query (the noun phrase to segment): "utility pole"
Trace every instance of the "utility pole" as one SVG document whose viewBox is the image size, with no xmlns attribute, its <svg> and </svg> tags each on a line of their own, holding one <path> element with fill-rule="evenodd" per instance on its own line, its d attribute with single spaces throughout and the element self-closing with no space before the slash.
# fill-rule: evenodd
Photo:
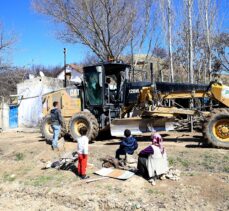
<svg viewBox="0 0 229 211">
<path fill-rule="evenodd" d="M 151 79 L 151 83 L 154 83 L 154 74 L 153 63 L 150 63 L 150 69 L 151 77 L 150 75 Z"/>
<path fill-rule="evenodd" d="M 65 47 L 63 53 L 64 51 L 64 87 L 68 86 L 67 85 L 66 76 L 66 67 L 67 69 L 66 64 L 66 49 Z"/>
</svg>

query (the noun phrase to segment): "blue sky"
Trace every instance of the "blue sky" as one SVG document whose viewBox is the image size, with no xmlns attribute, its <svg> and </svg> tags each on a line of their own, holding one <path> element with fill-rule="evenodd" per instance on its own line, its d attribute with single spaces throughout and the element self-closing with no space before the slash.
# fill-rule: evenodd
<svg viewBox="0 0 229 211">
<path fill-rule="evenodd" d="M 56 39 L 53 31 L 54 25 L 45 17 L 34 12 L 31 6 L 30 0 L 0 0 L 0 20 L 3 24 L 6 31 L 13 31 L 18 36 L 18 40 L 12 55 L 11 55 L 14 65 L 25 66 L 29 66 L 34 64 L 53 65 L 63 65 L 63 48 L 66 47 L 68 51 L 67 52 L 67 62 L 69 63 L 82 61 L 84 57 L 87 53 L 88 49 L 81 45 L 68 45 Z"/>
<path fill-rule="evenodd" d="M 65 46 L 68 50 L 67 59 L 67 63 L 77 62 L 81 62 L 87 54 L 88 50 L 85 46 L 77 44 L 78 45 L 70 45 L 63 43 L 55 38 L 54 32 L 55 25 L 48 20 L 48 18 L 42 15 L 35 13 L 31 7 L 31 0 L 0 0 L 0 21 L 4 24 L 4 28 L 11 31 L 13 30 L 18 37 L 18 41 L 13 52 L 12 56 L 12 60 L 14 65 L 23 66 L 29 66 L 34 64 L 53 65 L 63 65 L 63 49 Z M 224 14 L 224 27 L 228 33 L 229 26 L 228 21 L 228 17 L 229 16 L 225 17 L 226 11 L 228 14 L 228 0 L 217 0 L 221 2 L 220 14 L 222 11 Z"/>
</svg>

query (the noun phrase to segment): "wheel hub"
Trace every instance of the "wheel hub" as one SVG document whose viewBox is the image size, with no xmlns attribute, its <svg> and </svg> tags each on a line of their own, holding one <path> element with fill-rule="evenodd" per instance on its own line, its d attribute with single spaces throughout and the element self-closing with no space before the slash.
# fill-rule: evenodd
<svg viewBox="0 0 229 211">
<path fill-rule="evenodd" d="M 228 127 L 223 126 L 222 128 L 222 132 L 223 134 L 227 134 L 229 130 Z"/>
<path fill-rule="evenodd" d="M 221 139 L 223 139 L 223 141 L 227 141 L 228 138 L 229 140 L 229 120 L 224 120 L 226 121 L 219 121 L 215 126 L 215 131 L 217 136 Z"/>
<path fill-rule="evenodd" d="M 80 136 L 80 128 L 84 127 L 88 128 L 88 125 L 86 121 L 82 120 L 77 120 L 76 122 L 75 120 L 74 129 L 75 131 L 78 136 Z"/>
<path fill-rule="evenodd" d="M 49 132 L 52 133 L 53 133 L 53 130 L 50 124 L 49 127 Z"/>
<path fill-rule="evenodd" d="M 51 126 L 51 123 L 48 122 L 48 124 L 47 122 L 45 126 L 46 130 L 47 131 L 52 134 L 53 132 L 53 130 Z"/>
</svg>

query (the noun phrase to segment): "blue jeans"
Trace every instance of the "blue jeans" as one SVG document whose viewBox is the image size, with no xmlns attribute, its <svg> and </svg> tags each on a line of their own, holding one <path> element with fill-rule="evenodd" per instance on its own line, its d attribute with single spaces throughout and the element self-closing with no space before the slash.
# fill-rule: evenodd
<svg viewBox="0 0 229 211">
<path fill-rule="evenodd" d="M 61 128 L 61 126 L 59 125 L 52 125 L 53 133 L 52 147 L 54 148 L 58 148 L 58 141 Z"/>
</svg>

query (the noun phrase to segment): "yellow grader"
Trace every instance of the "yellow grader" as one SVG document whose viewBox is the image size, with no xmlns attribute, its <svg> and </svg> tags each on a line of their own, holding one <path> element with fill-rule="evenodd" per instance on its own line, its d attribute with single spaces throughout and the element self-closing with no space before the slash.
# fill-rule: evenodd
<svg viewBox="0 0 229 211">
<path fill-rule="evenodd" d="M 60 102 L 61 111 L 65 121 L 65 125 L 62 129 L 61 135 L 68 133 L 76 140 L 79 135 L 79 129 L 85 125 L 88 129 L 88 136 L 91 140 L 95 139 L 100 131 L 109 128 L 112 136 L 121 137 L 125 129 L 130 129 L 133 135 L 147 135 L 154 131 L 190 131 L 188 132 L 197 131 L 203 133 L 203 142 L 212 146 L 217 147 L 229 148 L 229 88 L 217 81 L 212 82 L 208 85 L 191 84 L 158 82 L 154 83 L 148 82 L 131 82 L 130 77 L 131 67 L 126 64 L 112 62 L 114 63 L 105 63 L 84 67 L 83 80 L 82 84 L 77 86 L 64 88 L 58 91 L 47 94 L 43 96 L 43 113 L 44 117 L 41 124 L 41 131 L 44 137 L 48 140 L 52 140 L 52 130 L 50 126 L 50 117 L 49 113 L 54 100 Z"/>
</svg>

